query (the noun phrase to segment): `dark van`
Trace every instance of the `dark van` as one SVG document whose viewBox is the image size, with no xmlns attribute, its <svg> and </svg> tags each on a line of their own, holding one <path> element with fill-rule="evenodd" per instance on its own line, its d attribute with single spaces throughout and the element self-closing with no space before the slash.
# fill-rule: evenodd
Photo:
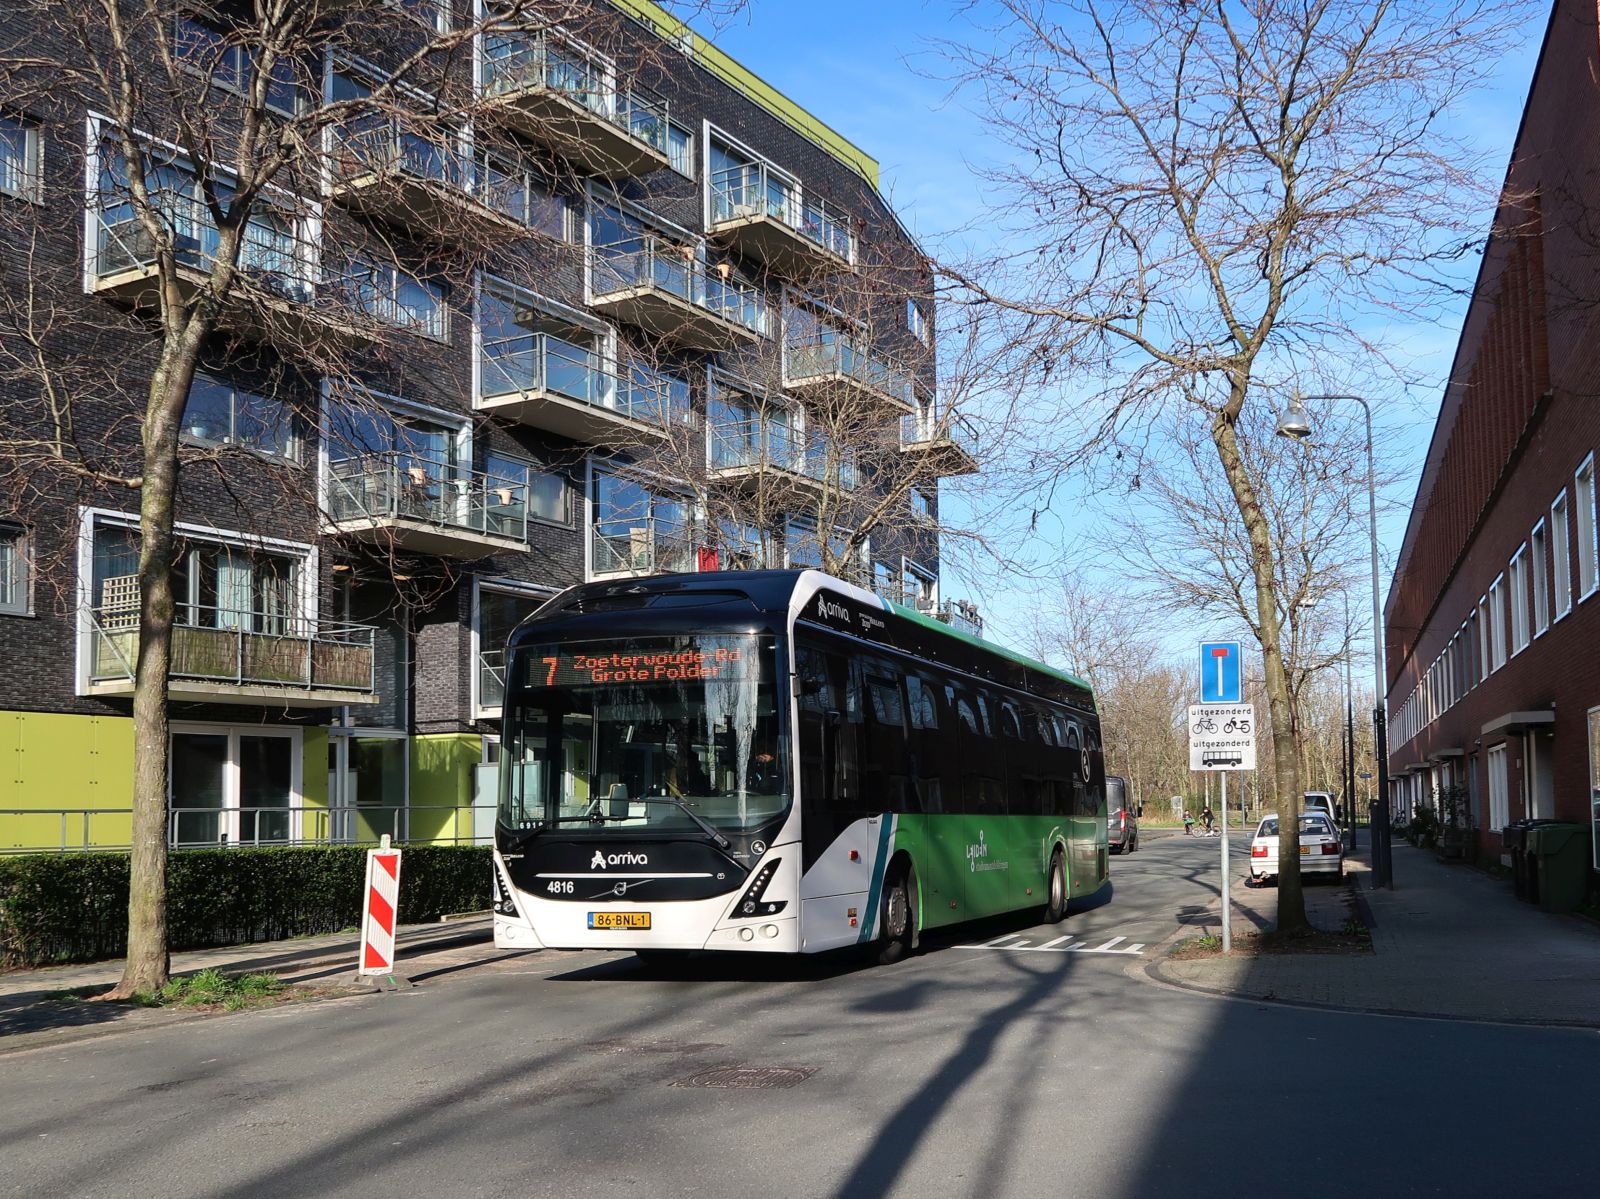
<svg viewBox="0 0 1600 1199">
<path fill-rule="evenodd" d="M 1139 807 L 1129 803 L 1126 779 L 1118 776 L 1106 776 L 1108 842 L 1112 853 L 1132 852 L 1138 848 L 1138 818 L 1141 813 Z"/>
</svg>

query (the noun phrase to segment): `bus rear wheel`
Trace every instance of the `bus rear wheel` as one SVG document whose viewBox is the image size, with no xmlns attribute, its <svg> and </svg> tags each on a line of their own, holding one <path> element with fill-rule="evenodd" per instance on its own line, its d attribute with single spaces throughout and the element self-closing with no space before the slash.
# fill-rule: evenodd
<svg viewBox="0 0 1600 1199">
<path fill-rule="evenodd" d="M 877 956 L 878 964 L 891 964 L 910 956 L 915 943 L 915 918 L 912 900 L 912 883 L 909 869 L 901 867 L 885 884 L 880 903 L 881 914 Z"/>
<path fill-rule="evenodd" d="M 1066 913 L 1067 899 L 1064 859 L 1061 849 L 1057 847 L 1053 852 L 1050 863 L 1048 882 L 1048 896 L 1046 908 L 1046 921 L 1052 923 L 1056 923 L 1063 919 Z"/>
</svg>

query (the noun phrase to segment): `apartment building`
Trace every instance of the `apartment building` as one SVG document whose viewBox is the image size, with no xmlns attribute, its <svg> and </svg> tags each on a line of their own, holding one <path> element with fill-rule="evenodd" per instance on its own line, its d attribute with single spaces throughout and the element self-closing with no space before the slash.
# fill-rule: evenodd
<svg viewBox="0 0 1600 1199">
<path fill-rule="evenodd" d="M 876 162 L 847 139 L 652 4 L 631 0 L 490 7 L 482 0 L 325 0 L 281 55 L 256 38 L 252 4 L 179 5 L 144 35 L 151 78 L 135 102 L 17 79 L 0 99 L 1 400 L 8 423 L 82 470 L 13 470 L 0 524 L 0 850 L 126 844 L 132 751 L 130 704 L 139 637 L 140 488 L 130 485 L 144 397 L 168 317 L 210 300 L 215 262 L 238 241 L 237 276 L 218 309 L 181 421 L 171 705 L 171 840 L 176 846 L 358 839 L 480 839 L 490 834 L 505 635 L 550 595 L 579 581 L 744 566 L 820 565 L 969 627 L 977 613 L 939 595 L 939 479 L 977 469 L 973 427 L 940 398 L 933 349 L 934 301 L 921 254 L 879 191 Z M 29 27 L 49 5 L 0 15 L 0 38 L 80 66 L 84 49 L 68 24 Z M 240 223 L 229 216 L 249 182 L 235 168 L 276 146 L 289 158 Z"/>
<path fill-rule="evenodd" d="M 1596 279 L 1600 279 L 1600 149 L 1600 38 L 1593 4 L 1555 4 L 1408 525 L 1387 606 L 1389 754 L 1395 812 L 1401 817 L 1425 803 L 1444 810 L 1452 798 L 1464 805 L 1474 834 L 1470 848 L 1487 861 L 1502 860 L 1504 826 L 1527 817 L 1600 822 L 1600 660 L 1600 544 L 1597 540 L 1595 453 L 1600 447 L 1600 409 L 1594 400 L 1600 357 L 1591 334 Z"/>
</svg>

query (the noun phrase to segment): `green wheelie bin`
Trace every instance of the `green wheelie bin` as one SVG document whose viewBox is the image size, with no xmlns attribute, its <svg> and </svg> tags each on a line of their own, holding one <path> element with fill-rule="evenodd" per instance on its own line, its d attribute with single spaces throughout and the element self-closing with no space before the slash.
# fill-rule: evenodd
<svg viewBox="0 0 1600 1199">
<path fill-rule="evenodd" d="M 1553 822 L 1528 829 L 1526 833 L 1527 853 L 1534 861 L 1537 884 L 1537 901 L 1543 910 L 1551 912 L 1571 912 L 1582 906 L 1588 889 L 1592 865 L 1589 828 L 1581 824 L 1566 822 Z"/>
</svg>

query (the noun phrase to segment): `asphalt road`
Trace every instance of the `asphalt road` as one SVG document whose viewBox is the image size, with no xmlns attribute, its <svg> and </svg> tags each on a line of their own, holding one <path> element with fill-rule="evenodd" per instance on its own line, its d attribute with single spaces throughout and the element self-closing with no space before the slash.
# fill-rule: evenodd
<svg viewBox="0 0 1600 1199">
<path fill-rule="evenodd" d="M 11 1196 L 646 1196 L 1228 1196 L 1573 1195 L 1592 1187 L 1592 1118 L 1600 1106 L 1600 1038 L 1597 1033 L 1399 1019 L 1292 1009 L 1190 996 L 1135 977 L 1143 953 L 1174 930 L 1175 915 L 1215 896 L 1216 843 L 1163 839 L 1114 862 L 1114 894 L 1056 927 L 1019 919 L 948 939 L 889 969 L 845 961 L 705 961 L 671 972 L 646 969 L 629 955 L 521 955 L 435 977 L 410 991 L 227 1016 L 0 1057 L 0 1194 Z M 736 1065 L 769 1072 L 729 1077 L 787 1084 L 775 1087 L 706 1087 L 707 1072 Z"/>
</svg>

